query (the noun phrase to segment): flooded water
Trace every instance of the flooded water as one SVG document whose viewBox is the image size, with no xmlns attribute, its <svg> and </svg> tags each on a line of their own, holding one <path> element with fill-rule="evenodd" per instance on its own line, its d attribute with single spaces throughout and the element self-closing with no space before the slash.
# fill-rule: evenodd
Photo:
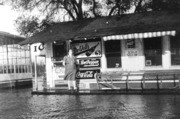
<svg viewBox="0 0 180 119">
<path fill-rule="evenodd" d="M 31 95 L 31 89 L 21 89 L 17 90 L 12 90 L 0 91 L 0 119 L 172 119 L 180 119 L 180 95 L 83 95 L 79 96 L 65 95 Z"/>
</svg>

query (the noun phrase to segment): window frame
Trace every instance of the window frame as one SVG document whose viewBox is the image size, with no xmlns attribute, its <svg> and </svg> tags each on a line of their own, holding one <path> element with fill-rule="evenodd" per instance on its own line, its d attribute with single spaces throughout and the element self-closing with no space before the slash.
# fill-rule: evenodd
<svg viewBox="0 0 180 119">
<path fill-rule="evenodd" d="M 121 44 L 122 44 L 121 40 L 111 40 L 107 41 L 104 41 L 104 48 L 105 52 L 104 50 L 106 59 L 106 64 L 108 69 L 113 69 L 116 68 L 114 69 L 118 68 L 122 68 L 122 62 L 121 55 L 122 57 L 121 48 Z M 115 55 L 119 56 L 115 58 L 120 58 L 120 60 L 121 61 L 117 62 L 117 68 L 115 64 L 115 67 L 112 67 L 108 65 L 108 55 Z M 118 45 L 117 45 L 119 49 L 119 51 L 113 49 L 113 51 L 107 51 L 106 42 L 109 46 L 110 44 L 107 42 L 113 42 L 116 44 L 118 43 L 116 43 L 115 42 L 120 42 L 117 44 L 120 44 Z M 113 43 L 111 45 L 112 48 L 113 44 Z M 119 66 L 118 64 L 119 62 Z"/>
</svg>

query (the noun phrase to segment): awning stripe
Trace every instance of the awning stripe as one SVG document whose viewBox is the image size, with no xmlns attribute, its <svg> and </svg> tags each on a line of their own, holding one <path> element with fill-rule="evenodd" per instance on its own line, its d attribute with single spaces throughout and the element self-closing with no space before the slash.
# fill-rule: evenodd
<svg viewBox="0 0 180 119">
<path fill-rule="evenodd" d="M 140 33 L 129 34 L 121 35 L 117 35 L 107 36 L 103 37 L 104 42 L 105 41 L 110 40 L 120 40 L 131 39 L 146 38 L 158 37 L 165 36 L 175 36 L 176 35 L 176 31 L 174 30 L 172 31 L 162 31 L 154 32 Z"/>
</svg>

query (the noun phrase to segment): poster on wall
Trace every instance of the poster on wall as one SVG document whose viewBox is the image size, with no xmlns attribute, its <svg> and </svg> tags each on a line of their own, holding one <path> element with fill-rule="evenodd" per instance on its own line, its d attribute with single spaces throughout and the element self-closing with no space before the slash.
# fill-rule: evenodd
<svg viewBox="0 0 180 119">
<path fill-rule="evenodd" d="M 135 48 L 135 39 L 127 39 L 127 48 Z"/>
<path fill-rule="evenodd" d="M 101 64 L 100 59 L 94 58 L 90 58 L 92 59 L 79 59 L 79 68 L 100 68 L 101 66 Z"/>
<path fill-rule="evenodd" d="M 65 70 L 65 69 L 62 65 L 62 63 L 54 63 L 53 72 L 54 72 L 53 76 L 55 80 L 64 80 Z"/>
<path fill-rule="evenodd" d="M 76 58 L 80 58 L 95 57 L 101 57 L 102 52 L 101 47 L 101 42 L 99 41 L 96 41 L 92 42 L 88 42 L 78 43 L 72 44 L 72 47 L 74 51 L 74 56 L 75 54 Z"/>
<path fill-rule="evenodd" d="M 31 51 L 32 55 L 40 56 L 45 55 L 46 55 L 46 48 L 44 44 L 40 43 L 36 43 L 36 44 L 31 45 Z"/>
<path fill-rule="evenodd" d="M 96 73 L 100 73 L 100 70 L 98 69 L 96 70 L 79 70 L 76 74 L 76 78 L 79 79 L 95 79 L 95 75 Z"/>
<path fill-rule="evenodd" d="M 127 50 L 126 53 L 127 56 L 138 56 L 138 51 L 136 50 Z"/>
</svg>

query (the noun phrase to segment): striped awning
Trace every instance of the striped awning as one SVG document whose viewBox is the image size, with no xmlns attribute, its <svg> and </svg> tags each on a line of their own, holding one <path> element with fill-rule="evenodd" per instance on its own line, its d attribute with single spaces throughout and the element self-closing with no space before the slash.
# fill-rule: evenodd
<svg viewBox="0 0 180 119">
<path fill-rule="evenodd" d="M 121 35 L 117 35 L 107 36 L 103 37 L 104 42 L 105 41 L 112 40 L 120 40 L 131 39 L 146 38 L 160 37 L 165 36 L 175 36 L 176 35 L 176 31 L 174 30 L 170 31 L 163 31 L 153 32 L 139 33 L 127 34 Z"/>
</svg>

